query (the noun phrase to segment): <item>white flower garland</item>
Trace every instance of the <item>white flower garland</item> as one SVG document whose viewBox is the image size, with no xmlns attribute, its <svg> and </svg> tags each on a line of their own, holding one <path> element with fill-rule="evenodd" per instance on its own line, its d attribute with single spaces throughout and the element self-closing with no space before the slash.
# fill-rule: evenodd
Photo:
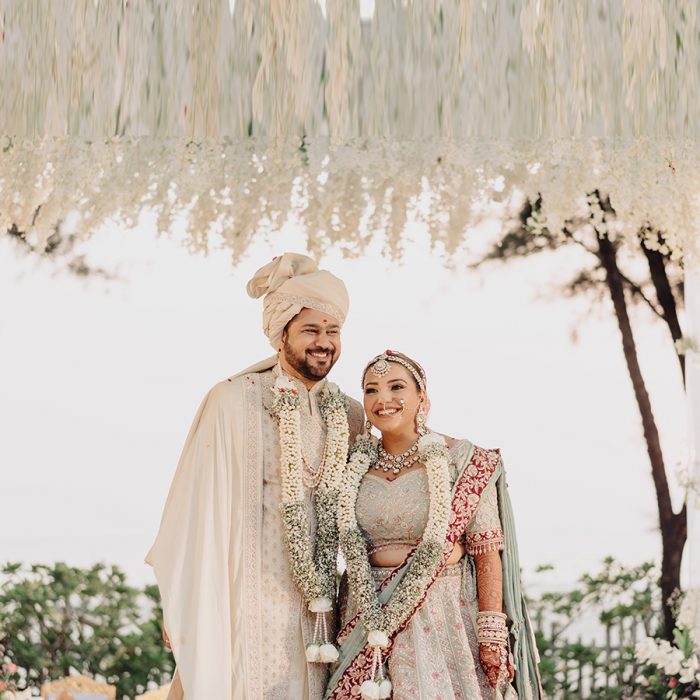
<svg viewBox="0 0 700 700">
<path fill-rule="evenodd" d="M 422 537 L 408 566 L 408 570 L 394 592 L 388 604 L 383 607 L 379 602 L 368 557 L 366 540 L 356 520 L 355 508 L 360 482 L 371 465 L 377 458 L 377 440 L 370 436 L 360 436 L 353 447 L 338 503 L 338 528 L 341 547 L 346 558 L 348 574 L 361 619 L 368 632 L 368 644 L 374 648 L 374 655 L 371 680 L 365 681 L 361 688 L 362 698 L 391 698 L 391 684 L 383 675 L 381 649 L 386 648 L 390 637 L 405 621 L 420 601 L 424 593 L 426 584 L 433 576 L 444 554 L 445 540 L 449 524 L 451 497 L 448 451 L 443 437 L 430 432 L 420 438 L 418 444 L 421 460 L 425 465 L 428 478 L 430 498 L 428 521 Z"/>
<path fill-rule="evenodd" d="M 293 577 L 311 612 L 316 613 L 316 622 L 313 643 L 307 646 L 307 661 L 324 663 L 337 661 L 339 651 L 329 642 L 325 613 L 332 611 L 332 601 L 335 596 L 336 559 L 338 544 L 338 533 L 335 514 L 348 449 L 349 431 L 347 416 L 347 399 L 335 384 L 328 383 L 319 400 L 319 408 L 327 426 L 325 457 L 319 484 L 314 495 L 314 507 L 317 525 L 314 549 L 311 542 L 303 479 L 301 438 L 300 395 L 289 377 L 279 376 L 275 382 L 272 412 L 278 419 L 280 436 L 281 506 L 285 539 Z"/>
</svg>

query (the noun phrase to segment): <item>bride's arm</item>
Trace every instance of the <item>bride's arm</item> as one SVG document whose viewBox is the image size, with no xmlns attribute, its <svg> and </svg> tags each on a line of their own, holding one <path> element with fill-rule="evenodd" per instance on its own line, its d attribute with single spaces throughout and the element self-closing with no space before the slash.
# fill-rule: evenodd
<svg viewBox="0 0 700 700">
<path fill-rule="evenodd" d="M 499 551 L 490 551 L 475 555 L 477 587 L 479 606 L 479 610 L 483 612 L 487 611 L 500 613 L 502 609 L 502 565 Z M 501 665 L 501 652 L 497 645 L 491 644 L 480 644 L 480 661 L 491 687 L 496 687 Z"/>
<path fill-rule="evenodd" d="M 501 627 L 505 622 L 505 617 L 502 613 L 503 579 L 500 552 L 503 548 L 504 539 L 499 515 L 496 488 L 494 483 L 482 493 L 475 515 L 467 528 L 467 545 L 469 553 L 475 558 L 479 609 L 481 613 L 493 613 L 491 622 Z M 490 684 L 496 686 L 501 665 L 501 652 L 505 644 L 480 643 L 480 660 Z M 509 666 L 510 676 L 513 671 Z"/>
</svg>

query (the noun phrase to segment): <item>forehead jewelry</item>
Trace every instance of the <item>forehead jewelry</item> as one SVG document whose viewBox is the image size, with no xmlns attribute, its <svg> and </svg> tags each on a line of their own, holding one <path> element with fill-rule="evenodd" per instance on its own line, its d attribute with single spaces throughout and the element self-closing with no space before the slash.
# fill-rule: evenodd
<svg viewBox="0 0 700 700">
<path fill-rule="evenodd" d="M 387 354 L 383 354 L 371 365 L 370 370 L 373 374 L 379 377 L 383 376 L 387 374 L 390 368 L 387 358 Z"/>
<path fill-rule="evenodd" d="M 388 350 L 379 355 L 370 362 L 369 369 L 373 374 L 379 377 L 383 376 L 389 372 L 390 368 L 390 362 L 394 362 L 402 365 L 413 375 L 421 390 L 425 390 L 425 383 L 420 373 L 413 365 L 402 358 L 394 354 L 391 350 Z"/>
</svg>

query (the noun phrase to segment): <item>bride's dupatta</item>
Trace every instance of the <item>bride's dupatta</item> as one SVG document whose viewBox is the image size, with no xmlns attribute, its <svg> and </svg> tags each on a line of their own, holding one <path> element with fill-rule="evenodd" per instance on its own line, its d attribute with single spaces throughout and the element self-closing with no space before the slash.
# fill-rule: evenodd
<svg viewBox="0 0 700 700">
<path fill-rule="evenodd" d="M 451 512 L 443 558 L 433 575 L 426 583 L 419 602 L 407 618 L 391 636 L 388 647 L 382 650 L 384 660 L 389 659 L 395 638 L 408 624 L 425 599 L 429 590 L 444 569 L 455 545 L 464 535 L 467 525 L 475 514 L 482 493 L 491 482 L 498 480 L 499 507 L 505 512 L 502 516 L 506 546 L 513 549 L 504 565 L 504 610 L 512 622 L 511 634 L 516 635 L 516 670 L 524 672 L 522 678 L 515 678 L 520 697 L 537 700 L 541 697 L 537 675 L 537 663 L 533 655 L 534 643 L 520 588 L 519 568 L 513 571 L 513 564 L 518 567 L 517 547 L 512 529 L 513 519 L 509 501 L 505 488 L 500 452 L 473 446 L 452 489 Z M 367 632 L 358 614 L 340 630 L 337 641 L 340 646 L 340 658 L 328 686 L 326 700 L 346 700 L 358 698 L 359 686 L 371 677 L 373 650 L 367 643 Z M 380 586 L 378 597 L 380 604 L 386 605 L 407 570 L 416 548 L 408 553 L 402 564 L 393 570 Z"/>
</svg>

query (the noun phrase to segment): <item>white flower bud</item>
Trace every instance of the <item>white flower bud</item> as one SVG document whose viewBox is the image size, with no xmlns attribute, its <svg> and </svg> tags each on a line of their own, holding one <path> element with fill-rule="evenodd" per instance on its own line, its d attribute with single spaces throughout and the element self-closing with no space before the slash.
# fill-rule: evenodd
<svg viewBox="0 0 700 700">
<path fill-rule="evenodd" d="M 387 679 L 380 681 L 379 686 L 380 693 L 379 696 L 380 699 L 383 700 L 391 698 L 392 688 L 392 683 Z"/>
<path fill-rule="evenodd" d="M 318 660 L 322 663 L 333 663 L 338 660 L 339 656 L 339 652 L 337 648 L 332 644 L 324 644 L 320 646 L 319 653 L 319 658 Z"/>
<path fill-rule="evenodd" d="M 376 681 L 368 680 L 363 682 L 360 688 L 361 696 L 362 700 L 380 700 L 380 688 Z"/>
<path fill-rule="evenodd" d="M 308 662 L 313 663 L 319 662 L 320 658 L 320 649 L 319 645 L 315 644 L 311 644 L 306 647 L 306 658 Z"/>
<path fill-rule="evenodd" d="M 373 647 L 387 648 L 389 641 L 387 634 L 383 631 L 379 630 L 371 630 L 368 635 L 368 644 Z"/>
<path fill-rule="evenodd" d="M 446 444 L 443 436 L 433 432 L 428 432 L 419 439 L 418 444 L 419 452 L 431 445 L 435 444 L 440 445 L 444 445 Z"/>
<path fill-rule="evenodd" d="M 332 602 L 329 598 L 325 597 L 315 598 L 310 601 L 308 605 L 309 610 L 314 613 L 324 613 L 332 611 Z"/>
</svg>

